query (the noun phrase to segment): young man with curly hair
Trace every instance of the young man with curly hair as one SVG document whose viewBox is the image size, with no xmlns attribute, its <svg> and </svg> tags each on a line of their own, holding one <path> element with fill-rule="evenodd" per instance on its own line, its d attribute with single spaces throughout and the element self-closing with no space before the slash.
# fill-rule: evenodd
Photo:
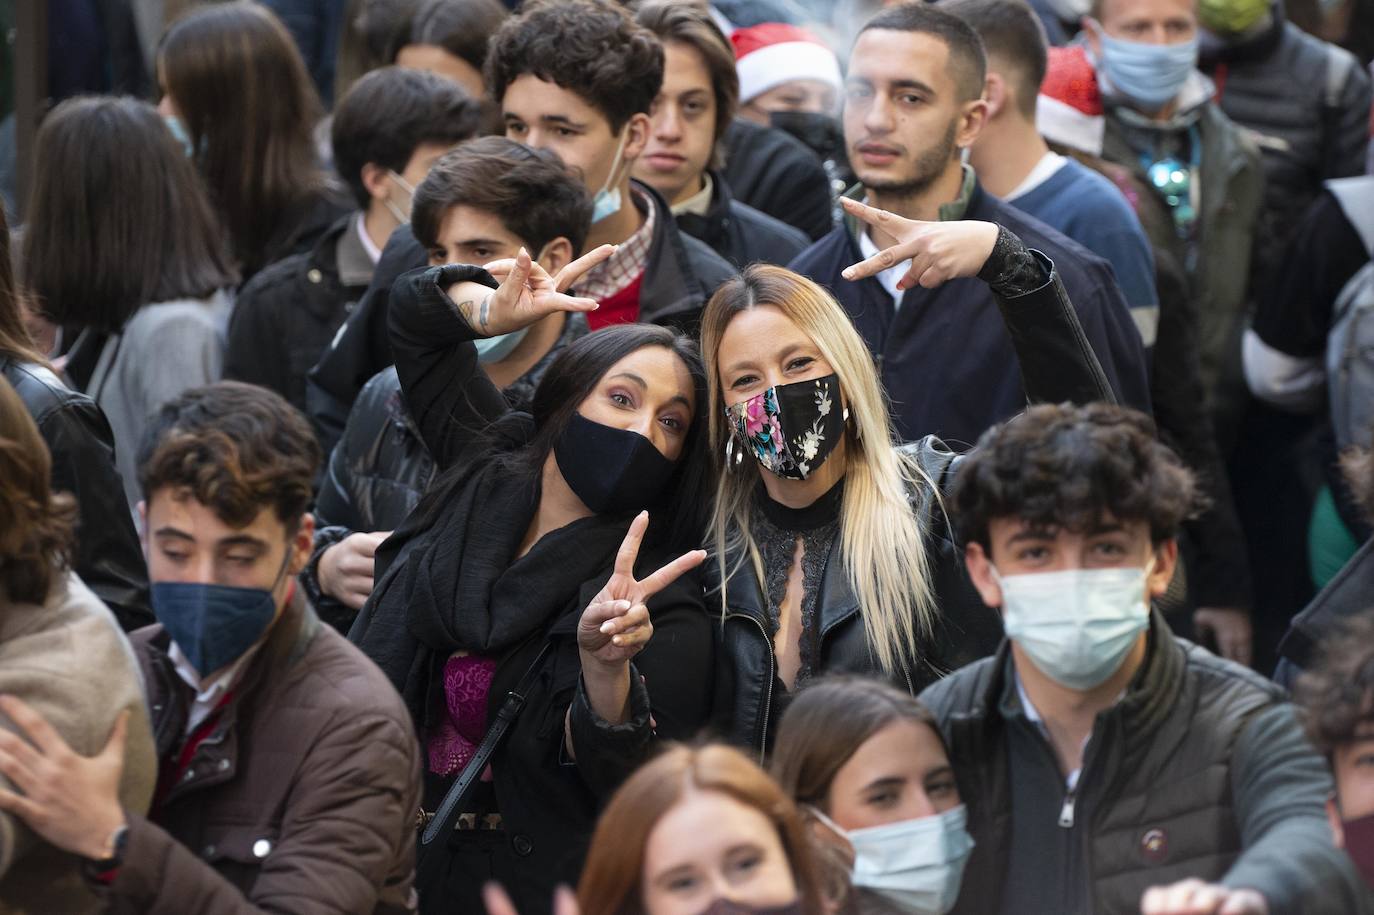
<svg viewBox="0 0 1374 915">
<path fill-rule="evenodd" d="M 959 468 L 948 503 L 965 544 L 967 571 L 986 604 L 1001 610 L 1008 639 L 996 655 L 958 671 L 922 693 L 945 734 L 976 846 L 967 866 L 957 912 L 1141 912 L 1145 915 L 1248 915 L 1358 912 L 1358 879 L 1332 841 L 1323 808 L 1331 782 L 1321 759 L 1308 743 L 1282 690 L 1252 672 L 1174 636 L 1150 602 L 1164 593 L 1177 565 L 1179 525 L 1197 506 L 1196 483 L 1178 458 L 1158 441 L 1150 419 L 1125 407 L 1040 405 L 989 431 Z"/>
<path fill-rule="evenodd" d="M 414 911 L 414 823 L 419 800 L 419 758 L 407 710 L 383 674 L 343 637 L 321 623 L 294 582 L 311 551 L 313 520 L 307 511 L 320 452 L 307 422 L 278 395 L 256 386 L 227 381 L 181 394 L 154 415 L 140 453 L 139 476 L 153 610 L 159 622 L 133 634 L 159 758 L 157 786 L 147 817 L 120 804 L 120 759 L 108 753 L 85 759 L 52 736 L 19 757 L 30 776 L 23 787 L 28 803 L 16 811 L 45 840 L 90 861 L 91 880 L 107 895 L 110 912 L 167 915 L 185 912 L 403 915 Z M 33 739 L 44 734 L 42 718 L 15 719 Z"/>
<path fill-rule="evenodd" d="M 580 295 L 598 300 L 600 308 L 586 316 L 593 331 L 609 324 L 638 321 L 694 329 L 705 302 L 720 283 L 735 273 L 731 266 L 705 244 L 679 231 L 668 206 L 655 190 L 630 176 L 651 135 L 650 112 L 664 80 L 664 47 L 653 33 L 635 23 L 623 8 L 605 0 L 535 0 L 502 26 L 493 38 L 486 65 L 485 84 L 502 111 L 506 137 L 534 147 L 551 149 L 580 174 L 593 197 L 592 226 L 585 245 L 588 251 L 606 243 L 620 246 L 615 255 L 589 272 L 577 288 Z"/>
</svg>

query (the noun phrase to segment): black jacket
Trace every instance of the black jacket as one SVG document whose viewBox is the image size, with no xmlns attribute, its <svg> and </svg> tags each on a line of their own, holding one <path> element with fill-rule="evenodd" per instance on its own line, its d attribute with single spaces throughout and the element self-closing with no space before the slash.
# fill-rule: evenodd
<svg viewBox="0 0 1374 915">
<path fill-rule="evenodd" d="M 755 262 L 786 265 L 810 244 L 810 239 L 801 231 L 733 198 L 727 183 L 719 173 L 712 173 L 713 189 L 710 207 L 705 216 L 684 213 L 677 216 L 677 223 L 680 230 L 706 244 L 738 269 Z"/>
<path fill-rule="evenodd" d="M 1323 806 L 1332 784 L 1325 763 L 1307 742 L 1282 690 L 1260 676 L 1173 636 L 1157 613 L 1152 619 L 1146 660 L 1120 701 L 1097 717 L 1076 788 L 1069 794 L 1048 743 L 1028 717 L 1017 694 L 1008 647 L 932 686 L 919 697 L 938 718 L 969 816 L 968 828 L 976 844 L 965 870 L 956 915 L 995 915 L 1000 912 L 1136 913 L 1145 889 L 1193 878 L 1261 891 L 1273 915 L 1332 915 L 1361 912 L 1363 891 L 1346 855 L 1333 845 Z"/>
<path fill-rule="evenodd" d="M 224 377 L 257 384 L 277 392 L 299 409 L 306 410 L 306 376 L 367 288 L 374 268 L 356 234 L 356 213 L 336 221 L 308 254 L 292 255 L 262 270 L 239 291 L 229 325 Z"/>
<path fill-rule="evenodd" d="M 763 599 L 763 587 L 746 561 L 728 582 L 715 725 L 730 741 L 763 755 L 770 746 L 783 697 Z M 1114 400 L 1111 389 L 1086 339 L 1055 271 L 1042 287 L 1015 298 L 996 297 L 996 306 L 1017 348 L 1023 383 L 1032 402 Z M 941 617 L 933 644 L 922 647 L 922 661 L 897 677 L 898 685 L 914 694 L 938 677 L 994 650 L 1001 636 L 1000 619 L 981 602 L 966 575 L 961 552 L 929 489 L 911 492 L 912 509 L 923 519 L 927 557 Z M 813 613 L 819 629 L 817 672 L 879 673 L 866 638 L 858 600 L 844 577 L 838 539 L 829 556 Z M 903 446 L 942 491 L 950 483 L 959 458 L 933 436 Z"/>
<path fill-rule="evenodd" d="M 241 259 L 240 272 L 241 283 L 245 284 L 261 270 L 292 255 L 310 253 L 320 239 L 337 220 L 354 209 L 356 205 L 340 183 L 330 180 L 322 187 L 299 199 L 282 217 L 276 226 L 264 227 L 272 229 L 257 258 L 249 258 L 238 252 Z"/>
<path fill-rule="evenodd" d="M 686 575 L 650 600 L 656 638 L 633 662 L 631 720 L 614 727 L 596 718 L 582 693 L 575 628 L 582 611 L 609 576 L 615 553 L 611 550 L 601 571 L 582 581 L 541 581 L 541 589 L 567 593 L 560 609 L 537 626 L 534 635 L 499 655 L 488 701 L 488 721 L 493 720 L 507 692 L 521 680 L 546 640 L 554 646 L 539 666 L 518 719 L 492 761 L 492 797 L 474 799 L 479 812 L 500 812 L 503 832 L 456 831 L 449 838 L 454 875 L 443 898 L 425 900 L 427 912 L 481 911 L 479 870 L 505 883 L 521 912 L 547 912 L 555 883 L 575 881 L 600 804 L 651 750 L 650 693 L 639 680 L 641 673 L 652 686 L 652 713 L 659 736 L 687 740 L 708 720 L 714 659 L 711 623 L 702 604 L 700 580 Z M 442 289 L 466 278 L 496 285 L 480 267 L 448 267 L 412 273 L 399 280 L 391 297 L 390 328 L 406 402 L 425 443 L 441 471 L 490 461 L 479 436 L 495 424 L 532 433 L 528 418 L 509 412 L 505 399 L 478 367 L 472 333 Z M 411 600 L 405 575 L 431 529 L 417 513 L 378 551 L 378 586 L 350 633 L 350 638 L 374 656 L 410 702 L 419 694 L 422 707 L 411 711 L 422 728 L 442 690 L 421 655 L 436 651 L 417 639 L 401 647 L 421 659 L 406 676 L 407 658 L 398 657 L 397 638 L 384 633 L 404 626 Z M 447 477 L 430 491 L 432 516 L 452 517 L 449 506 L 462 504 L 467 493 L 451 486 Z M 645 572 L 668 558 L 661 550 L 645 550 L 640 565 Z M 564 751 L 564 720 L 570 709 L 575 765 Z M 431 778 L 427 810 L 441 797 L 448 781 Z"/>
<path fill-rule="evenodd" d="M 387 329 L 387 305 L 392 286 L 401 274 L 426 265 L 427 256 L 408 224 L 396 229 L 388 240 L 366 290 L 335 337 L 326 347 L 315 366 L 308 371 L 306 383 L 306 409 L 325 453 L 329 453 L 341 436 L 352 405 L 362 387 L 377 373 L 393 364 Z"/>
<path fill-rule="evenodd" d="M 993 294 L 987 284 L 975 278 L 955 279 L 933 290 L 918 288 L 905 291 L 900 309 L 876 277 L 853 282 L 842 279 L 841 270 L 864 259 L 854 234 L 846 222 L 801 255 L 790 267 L 827 287 L 844 306 L 876 358 L 885 390 L 892 404 L 898 436 L 907 441 L 932 433 L 955 445 L 970 446 L 987 428 L 1020 412 L 1029 395 L 1021 380 L 1030 374 L 1016 365 L 1026 352 L 998 316 Z M 1150 412 L 1146 361 L 1140 337 L 1108 264 L 1065 236 L 974 185 L 964 218 L 998 223 L 1018 235 L 1027 247 L 1043 252 L 1053 264 L 1085 336 L 1120 403 Z"/>
<path fill-rule="evenodd" d="M 1334 637 L 1339 637 L 1345 627 L 1356 618 L 1368 615 L 1374 605 L 1374 539 L 1365 543 L 1301 612 L 1294 617 L 1278 648 L 1280 659 L 1274 678 L 1280 684 L 1291 689 L 1295 685 L 1298 675 L 1315 663 L 1323 643 Z"/>
<path fill-rule="evenodd" d="M 101 409 L 87 396 L 67 388 L 57 376 L 43 366 L 0 355 L 0 371 L 22 399 L 52 455 L 51 479 L 53 491 L 70 493 L 77 499 L 79 515 L 73 569 L 110 609 L 126 632 L 154 622 L 149 601 L 146 565 L 114 459 L 113 434 Z"/>
<path fill-rule="evenodd" d="M 706 244 L 679 230 L 677 223 L 663 198 L 648 185 L 633 180 L 635 201 L 648 200 L 656 210 L 651 243 L 640 290 L 640 322 L 674 327 L 695 335 L 705 303 L 720 285 L 736 274 L 736 270 Z"/>
<path fill-rule="evenodd" d="M 1282 263 L 1285 243 L 1326 180 L 1364 174 L 1370 129 L 1371 80 L 1353 55 L 1304 31 L 1285 19 L 1282 1 L 1272 4 L 1273 25 L 1258 34 L 1232 44 L 1204 38 L 1198 65 L 1217 82 L 1216 102 L 1230 119 L 1248 131 L 1260 149 L 1265 180 L 1264 200 L 1255 232 L 1254 274 L 1261 282 Z"/>
<path fill-rule="evenodd" d="M 736 118 L 727 130 L 725 140 L 727 153 L 723 176 L 737 199 L 804 232 L 813 240 L 818 240 L 834 227 L 835 203 L 829 179 L 819 158 L 800 141 L 783 131 Z"/>
</svg>

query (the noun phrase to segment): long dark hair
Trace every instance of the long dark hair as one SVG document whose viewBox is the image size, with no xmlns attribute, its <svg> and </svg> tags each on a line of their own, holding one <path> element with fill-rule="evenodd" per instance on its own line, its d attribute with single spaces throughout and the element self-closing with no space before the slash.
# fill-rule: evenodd
<svg viewBox="0 0 1374 915">
<path fill-rule="evenodd" d="M 258 3 L 243 1 L 198 7 L 171 25 L 161 40 L 156 61 L 162 90 L 172 98 L 195 150 L 195 159 L 221 213 L 245 273 L 255 272 L 262 264 L 266 244 L 301 201 L 319 192 L 330 183 L 317 158 L 312 132 L 322 115 L 322 107 L 301 57 L 289 33 L 273 13 Z"/>
<path fill-rule="evenodd" d="M 130 98 L 88 97 L 64 101 L 44 121 L 36 141 L 36 172 L 29 199 L 29 221 L 22 243 L 23 275 L 40 311 L 54 321 L 116 332 L 140 306 L 160 301 L 203 298 L 238 281 L 220 227 L 193 167 L 152 106 Z"/>
<path fill-rule="evenodd" d="M 452 466 L 431 485 L 431 492 L 442 492 L 474 465 L 472 461 L 496 460 L 509 474 L 524 477 L 533 485 L 560 436 L 581 404 L 615 363 L 641 348 L 656 347 L 667 349 L 684 362 L 692 379 L 695 407 L 683 448 L 672 475 L 656 503 L 647 507 L 652 517 L 645 543 L 669 549 L 684 550 L 698 548 L 703 541 L 710 494 L 711 462 L 707 459 L 705 426 L 706 382 L 702 361 L 694 341 L 674 331 L 653 325 L 628 324 L 609 327 L 575 340 L 556 357 L 542 377 L 532 400 L 533 435 L 511 436 L 508 422 L 499 420 L 471 450 L 472 458 Z M 422 529 L 434 525 L 445 511 L 444 498 L 425 499 L 416 525 Z M 512 448 L 513 439 L 522 443 Z"/>
</svg>

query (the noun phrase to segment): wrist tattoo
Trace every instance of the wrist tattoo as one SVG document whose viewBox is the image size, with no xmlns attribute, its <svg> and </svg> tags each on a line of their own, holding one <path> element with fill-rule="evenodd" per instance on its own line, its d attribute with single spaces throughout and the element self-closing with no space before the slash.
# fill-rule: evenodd
<svg viewBox="0 0 1374 915">
<path fill-rule="evenodd" d="M 481 303 L 479 320 L 482 332 L 487 333 L 489 326 L 489 318 L 490 306 L 492 295 L 488 294 Z"/>
</svg>

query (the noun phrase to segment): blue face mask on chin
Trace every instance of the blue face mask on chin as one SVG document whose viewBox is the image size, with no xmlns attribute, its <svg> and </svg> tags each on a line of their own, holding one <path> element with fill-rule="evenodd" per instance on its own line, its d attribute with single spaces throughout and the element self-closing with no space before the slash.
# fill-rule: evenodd
<svg viewBox="0 0 1374 915">
<path fill-rule="evenodd" d="M 150 588 L 153 613 L 190 664 L 202 678 L 221 670 L 240 658 L 262 637 L 276 617 L 277 607 L 274 593 L 286 572 L 292 551 L 289 547 L 271 589 L 247 588 L 195 582 L 154 582 Z"/>
<path fill-rule="evenodd" d="M 1159 111 L 1178 96 L 1197 63 L 1198 55 L 1198 41 L 1196 37 L 1182 43 L 1161 45 L 1124 40 L 1107 35 L 1098 24 L 1097 28 L 1101 43 L 1101 67 L 1112 87 L 1136 103 L 1147 113 Z"/>
<path fill-rule="evenodd" d="M 529 331 L 529 326 L 512 332 L 487 338 L 482 338 L 474 340 L 480 364 L 490 364 L 500 362 L 512 353 L 523 340 Z"/>
<path fill-rule="evenodd" d="M 620 141 L 610 171 L 602 188 L 595 194 L 593 204 L 592 223 L 596 224 L 620 211 L 623 203 L 617 177 L 628 135 L 628 129 Z"/>
<path fill-rule="evenodd" d="M 174 115 L 164 115 L 163 120 L 173 137 L 182 145 L 185 155 L 189 158 L 194 155 L 195 148 L 188 131 L 180 118 Z"/>
</svg>

